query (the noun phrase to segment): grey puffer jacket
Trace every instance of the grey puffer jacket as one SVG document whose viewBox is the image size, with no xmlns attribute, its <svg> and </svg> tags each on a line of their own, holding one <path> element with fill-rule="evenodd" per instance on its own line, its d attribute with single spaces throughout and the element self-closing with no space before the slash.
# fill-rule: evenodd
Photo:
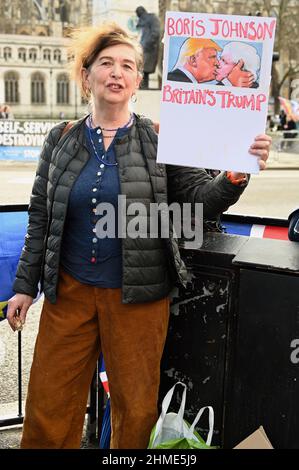
<svg viewBox="0 0 299 470">
<path fill-rule="evenodd" d="M 44 144 L 39 161 L 29 206 L 29 221 L 25 243 L 17 269 L 14 291 L 36 297 L 39 281 L 46 297 L 51 302 L 55 304 L 59 270 L 60 250 L 69 197 L 73 184 L 90 157 L 85 141 L 85 118 L 75 123 L 73 127 L 62 136 L 62 132 L 66 123 L 59 124 L 51 130 Z M 156 164 L 157 136 L 149 120 L 138 118 L 127 135 L 116 140 L 115 149 L 119 172 L 121 193 L 126 196 L 127 205 L 133 202 L 142 202 L 147 205 L 152 202 L 161 203 L 170 201 L 187 202 L 203 202 L 205 217 L 215 216 L 237 201 L 244 188 L 232 185 L 223 173 L 214 179 L 201 169 Z M 176 281 L 186 283 L 186 270 L 178 249 L 178 241 L 170 234 L 169 238 L 133 238 L 127 237 L 122 240 L 123 277 L 122 290 L 123 303 L 136 303 L 157 300 L 167 296 Z M 126 225 L 131 217 L 126 215 Z"/>
</svg>

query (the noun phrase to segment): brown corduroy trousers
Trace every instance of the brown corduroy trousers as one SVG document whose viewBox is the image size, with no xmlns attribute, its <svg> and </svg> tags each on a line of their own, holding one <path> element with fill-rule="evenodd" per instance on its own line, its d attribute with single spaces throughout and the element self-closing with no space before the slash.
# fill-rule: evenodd
<svg viewBox="0 0 299 470">
<path fill-rule="evenodd" d="M 21 448 L 79 448 L 81 440 L 89 389 L 98 358 L 101 351 L 103 352 L 111 396 L 111 448 L 119 449 L 147 448 L 151 430 L 157 419 L 157 403 L 160 378 L 160 363 L 167 332 L 169 316 L 169 301 L 167 297 L 161 300 L 142 304 L 122 304 L 121 299 L 121 289 L 97 288 L 80 283 L 61 269 L 59 276 L 57 303 L 52 304 L 45 300 L 42 311 L 29 383 Z"/>
</svg>

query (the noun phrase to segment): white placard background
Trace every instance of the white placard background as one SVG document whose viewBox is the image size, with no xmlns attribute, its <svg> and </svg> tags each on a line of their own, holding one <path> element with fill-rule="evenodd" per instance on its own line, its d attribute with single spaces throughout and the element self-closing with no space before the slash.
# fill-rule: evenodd
<svg viewBox="0 0 299 470">
<path fill-rule="evenodd" d="M 157 161 L 161 163 L 224 170 L 231 170 L 250 173 L 258 173 L 259 169 L 257 159 L 247 152 L 256 135 L 265 133 L 274 38 L 273 18 L 227 15 L 216 15 L 174 12 L 166 12 L 166 19 L 186 19 L 201 20 L 205 28 L 205 33 L 202 37 L 214 40 L 241 41 L 248 43 L 262 42 L 263 49 L 258 88 L 244 88 L 229 86 L 219 86 L 208 82 L 200 83 L 167 81 L 169 42 L 170 38 L 165 27 L 163 74 L 159 140 Z M 214 28 L 213 18 L 236 22 L 254 22 L 255 28 L 260 24 L 272 24 L 272 39 L 268 33 L 264 40 L 256 39 L 242 38 L 234 34 L 228 38 L 220 34 L 216 36 L 210 35 Z M 169 86 L 173 89 L 188 90 L 211 90 L 216 98 L 216 104 L 212 106 L 201 104 L 180 104 L 168 101 L 170 97 Z M 218 92 L 229 91 L 236 96 L 248 96 L 255 95 L 255 101 L 259 95 L 266 95 L 265 101 L 261 103 L 260 110 L 229 108 L 222 108 L 222 96 Z M 192 37 L 183 33 L 182 37 Z"/>
</svg>

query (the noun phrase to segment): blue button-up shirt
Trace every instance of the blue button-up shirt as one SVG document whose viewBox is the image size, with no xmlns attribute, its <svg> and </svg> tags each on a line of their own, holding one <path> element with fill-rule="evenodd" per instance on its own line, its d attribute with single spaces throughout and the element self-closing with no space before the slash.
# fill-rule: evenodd
<svg viewBox="0 0 299 470">
<path fill-rule="evenodd" d="M 117 216 L 118 212 L 117 206 L 120 189 L 118 166 L 106 166 L 97 159 L 90 141 L 89 131 L 86 125 L 86 140 L 90 154 L 90 158 L 73 185 L 70 195 L 61 250 L 61 264 L 67 272 L 80 282 L 99 287 L 119 288 L 122 284 L 122 252 L 121 239 L 117 238 Z M 98 203 L 111 203 L 115 211 L 115 238 L 98 238 L 96 232 L 96 225 L 102 216 L 94 214 Z M 119 129 L 113 141 L 105 154 L 102 134 L 98 133 L 99 128 L 89 130 L 99 157 L 105 156 L 105 160 L 111 163 L 116 161 L 114 146 L 115 138 L 125 134 L 128 129 Z"/>
</svg>

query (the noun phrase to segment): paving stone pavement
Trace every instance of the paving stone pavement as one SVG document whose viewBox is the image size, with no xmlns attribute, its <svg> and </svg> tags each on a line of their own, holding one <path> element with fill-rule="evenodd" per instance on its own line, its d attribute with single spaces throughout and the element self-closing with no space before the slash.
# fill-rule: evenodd
<svg viewBox="0 0 299 470">
<path fill-rule="evenodd" d="M 12 428 L 6 428 L 0 431 L 0 449 L 19 449 L 20 439 L 21 441 L 22 427 L 20 426 Z M 99 448 L 99 444 L 96 442 L 90 442 L 87 433 L 87 428 L 85 423 L 82 439 L 81 445 L 81 449 L 95 449 Z"/>
<path fill-rule="evenodd" d="M 17 333 L 13 333 L 6 321 L 0 322 L 0 390 L 0 417 L 17 416 L 18 404 L 17 402 L 18 398 L 17 379 L 18 375 L 17 368 Z M 37 333 L 42 303 L 42 299 L 33 305 L 27 315 L 25 327 L 22 332 L 22 407 L 24 413 L 27 388 L 35 341 Z M 18 449 L 21 435 L 21 426 L 17 427 L 0 429 L 0 449 Z M 88 438 L 85 425 L 82 440 L 82 448 L 98 448 L 98 443 L 91 443 Z"/>
</svg>

